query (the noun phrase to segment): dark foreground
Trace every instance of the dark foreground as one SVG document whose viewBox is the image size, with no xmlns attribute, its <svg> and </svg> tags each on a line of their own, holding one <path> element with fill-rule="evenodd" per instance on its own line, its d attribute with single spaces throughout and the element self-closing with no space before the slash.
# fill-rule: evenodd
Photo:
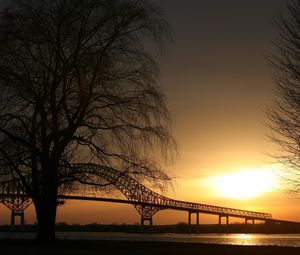
<svg viewBox="0 0 300 255">
<path fill-rule="evenodd" d="M 269 246 L 241 246 L 227 245 L 205 244 L 176 243 L 152 242 L 117 241 L 68 241 L 70 240 L 56 241 L 54 244 L 48 245 L 36 243 L 35 241 L 21 240 L 0 240 L 0 248 L 1 254 L 13 255 L 18 254 L 42 255 L 47 254 L 62 255 L 60 254 L 69 255 L 67 254 L 77 255 L 81 254 L 85 255 L 102 254 L 147 255 L 153 254 L 162 255 L 180 255 L 199 255 L 203 254 L 208 255 L 257 255 L 300 255 L 300 248 Z"/>
</svg>

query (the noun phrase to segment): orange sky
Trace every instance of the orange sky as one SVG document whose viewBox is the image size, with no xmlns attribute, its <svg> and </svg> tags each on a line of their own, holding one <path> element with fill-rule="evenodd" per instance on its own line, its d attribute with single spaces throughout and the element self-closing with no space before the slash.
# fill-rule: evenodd
<svg viewBox="0 0 300 255">
<path fill-rule="evenodd" d="M 278 12 L 284 10 L 285 0 L 257 0 L 249 1 L 227 0 L 225 5 L 224 0 L 186 0 L 155 1 L 164 8 L 166 17 L 174 31 L 174 44 L 163 57 L 158 57 L 161 70 L 160 82 L 168 98 L 170 111 L 173 117 L 174 133 L 180 148 L 180 157 L 168 168 L 168 172 L 175 177 L 174 190 L 164 194 L 176 199 L 244 209 L 255 210 L 272 213 L 274 218 L 300 221 L 300 203 L 288 194 L 279 190 L 279 186 L 274 186 L 273 191 L 261 194 L 254 198 L 242 199 L 224 198 L 213 184 L 208 181 L 216 176 L 231 174 L 246 168 L 255 171 L 272 167 L 272 159 L 268 155 L 276 151 L 275 145 L 267 140 L 268 130 L 265 125 L 266 119 L 264 109 L 272 102 L 274 86 L 269 68 L 264 57 L 272 49 L 270 41 L 276 34 L 276 29 L 272 24 L 272 17 Z M 140 219 L 133 206 L 107 203 L 78 202 L 69 202 L 58 210 L 58 222 L 79 223 L 138 223 Z M 187 213 L 168 210 L 157 213 L 154 217 L 154 223 L 163 224 L 187 222 Z M 9 223 L 9 211 L 0 204 L 0 224 Z M 26 220 L 31 223 L 35 221 L 32 207 L 26 211 Z M 217 216 L 202 216 L 201 221 L 205 223 L 217 222 Z"/>
</svg>

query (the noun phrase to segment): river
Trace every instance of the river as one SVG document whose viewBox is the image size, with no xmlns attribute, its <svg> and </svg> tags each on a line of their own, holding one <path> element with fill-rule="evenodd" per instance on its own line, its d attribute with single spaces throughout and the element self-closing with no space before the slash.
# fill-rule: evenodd
<svg viewBox="0 0 300 255">
<path fill-rule="evenodd" d="M 135 241 L 148 241 L 171 242 L 196 243 L 230 244 L 237 245 L 263 245 L 300 247 L 300 234 L 174 234 L 170 233 L 160 234 L 149 234 L 127 233 L 105 232 L 57 232 L 57 237 L 61 239 L 79 240 L 112 240 Z M 0 232 L 0 238 L 25 239 L 31 239 L 35 237 L 34 233 L 1 232 Z"/>
</svg>

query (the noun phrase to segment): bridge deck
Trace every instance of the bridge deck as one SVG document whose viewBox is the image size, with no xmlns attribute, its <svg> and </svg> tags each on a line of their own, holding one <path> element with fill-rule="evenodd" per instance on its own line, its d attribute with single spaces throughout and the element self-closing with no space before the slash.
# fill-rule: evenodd
<svg viewBox="0 0 300 255">
<path fill-rule="evenodd" d="M 271 214 L 251 211 L 237 209 L 224 207 L 214 206 L 210 205 L 193 203 L 176 200 L 173 200 L 177 202 L 182 206 L 179 206 L 173 202 L 168 205 L 164 204 L 159 205 L 155 203 L 132 201 L 121 199 L 104 198 L 96 197 L 72 196 L 64 195 L 60 195 L 57 197 L 61 199 L 72 200 L 100 201 L 111 202 L 130 204 L 149 206 L 158 206 L 164 209 L 169 209 L 185 211 L 189 211 L 203 213 L 207 214 L 220 215 L 235 217 L 240 218 L 246 218 L 258 220 L 271 220 L 272 218 Z"/>
</svg>

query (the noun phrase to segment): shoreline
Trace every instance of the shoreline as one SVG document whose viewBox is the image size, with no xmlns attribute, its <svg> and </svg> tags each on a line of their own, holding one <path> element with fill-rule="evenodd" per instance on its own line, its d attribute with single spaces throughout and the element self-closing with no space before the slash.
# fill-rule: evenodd
<svg viewBox="0 0 300 255">
<path fill-rule="evenodd" d="M 207 224 L 193 225 L 183 224 L 165 225 L 145 226 L 126 224 L 99 224 L 95 223 L 86 225 L 74 224 L 71 225 L 63 223 L 56 224 L 56 232 L 111 232 L 134 233 L 166 233 L 189 234 L 300 234 L 300 228 L 298 224 L 285 224 L 287 225 L 275 224 L 270 225 L 264 224 L 231 224 L 227 225 Z M 37 232 L 37 225 L 17 225 L 13 226 L 9 225 L 0 225 L 0 232 Z"/>
<path fill-rule="evenodd" d="M 213 255 L 255 255 L 300 255 L 300 247 L 267 246 L 254 246 L 232 245 L 211 244 L 195 243 L 156 242 L 152 241 L 120 241 L 72 240 L 57 240 L 53 243 L 49 244 L 41 244 L 34 240 L 10 239 L 2 239 L 0 242 L 1 252 L 4 254 L 16 255 L 15 254 L 52 254 L 58 255 L 62 254 L 66 255 L 70 254 L 74 255 L 87 254 L 91 255 L 98 254 L 151 255 L 151 254 L 164 255 L 177 255 L 181 254 L 192 255 L 206 254 Z"/>
</svg>

